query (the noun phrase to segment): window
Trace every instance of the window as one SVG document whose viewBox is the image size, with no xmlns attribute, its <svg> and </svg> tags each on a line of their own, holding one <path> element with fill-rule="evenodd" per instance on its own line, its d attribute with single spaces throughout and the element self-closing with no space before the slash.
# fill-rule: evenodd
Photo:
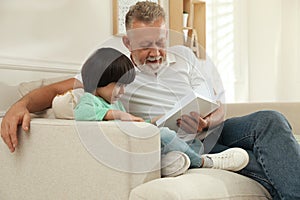
<svg viewBox="0 0 300 200">
<path fill-rule="evenodd" d="M 246 35 L 245 27 L 243 27 L 243 22 L 246 18 L 246 13 L 243 9 L 243 1 L 235 0 L 213 0 L 211 1 L 206 1 L 207 9 L 206 7 L 207 17 L 206 26 L 207 30 L 206 35 L 206 46 L 208 57 L 212 60 L 219 72 L 223 82 L 227 102 L 234 102 L 246 100 L 248 95 L 247 88 L 247 64 L 246 60 L 247 44 L 242 44 L 243 39 Z"/>
</svg>

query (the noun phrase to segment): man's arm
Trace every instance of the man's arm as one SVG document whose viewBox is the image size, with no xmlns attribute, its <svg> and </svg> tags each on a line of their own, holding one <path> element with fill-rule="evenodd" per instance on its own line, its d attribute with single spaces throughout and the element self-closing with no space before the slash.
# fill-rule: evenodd
<svg viewBox="0 0 300 200">
<path fill-rule="evenodd" d="M 204 60 L 199 60 L 191 51 L 187 51 L 185 56 L 189 59 L 187 59 L 192 67 L 190 74 L 190 79 L 191 87 L 195 90 L 202 94 L 206 94 L 206 96 L 219 102 L 221 106 L 215 111 L 208 116 L 204 118 L 197 113 L 198 112 L 193 112 L 189 115 L 184 115 L 177 121 L 177 125 L 182 128 L 185 132 L 190 133 L 195 133 L 200 132 L 210 127 L 213 127 L 218 125 L 224 121 L 225 111 L 223 102 L 225 102 L 225 95 L 223 86 L 221 78 L 216 68 L 209 58 Z"/>
<path fill-rule="evenodd" d="M 30 92 L 14 104 L 10 108 L 6 113 L 2 120 L 1 127 L 1 136 L 3 140 L 7 145 L 11 152 L 14 152 L 16 147 L 18 143 L 17 136 L 17 126 L 21 124 L 24 131 L 28 131 L 30 123 L 30 117 L 29 113 L 34 112 L 41 111 L 47 108 L 51 107 L 52 101 L 54 97 L 58 94 L 62 94 L 66 92 L 71 89 L 76 88 L 82 87 L 82 84 L 74 78 L 72 78 L 59 82 L 34 90 Z"/>
</svg>

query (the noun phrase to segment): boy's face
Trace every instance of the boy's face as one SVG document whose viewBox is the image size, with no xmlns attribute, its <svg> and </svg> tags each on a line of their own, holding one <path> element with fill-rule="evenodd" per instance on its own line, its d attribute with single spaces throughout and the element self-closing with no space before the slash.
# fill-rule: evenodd
<svg viewBox="0 0 300 200">
<path fill-rule="evenodd" d="M 132 28 L 128 31 L 127 30 L 127 35 L 123 39 L 125 45 L 130 51 L 132 60 L 135 64 L 140 70 L 152 73 L 156 73 L 160 69 L 161 65 L 165 60 L 166 56 L 166 52 L 167 32 L 163 19 L 159 19 L 154 22 L 155 23 L 147 24 L 141 21 L 134 20 L 132 24 Z"/>
<path fill-rule="evenodd" d="M 103 87 L 100 87 L 96 89 L 96 94 L 94 95 L 102 97 L 105 100 L 110 103 L 113 103 L 119 100 L 120 97 L 124 94 L 125 90 L 125 84 L 117 83 L 113 82 Z"/>
</svg>

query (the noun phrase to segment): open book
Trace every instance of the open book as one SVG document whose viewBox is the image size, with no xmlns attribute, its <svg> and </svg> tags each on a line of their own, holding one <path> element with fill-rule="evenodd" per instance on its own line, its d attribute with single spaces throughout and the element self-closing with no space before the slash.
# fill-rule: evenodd
<svg viewBox="0 0 300 200">
<path fill-rule="evenodd" d="M 174 107 L 158 120 L 156 121 L 156 125 L 160 127 L 168 127 L 173 130 L 176 131 L 178 130 L 177 121 L 181 116 L 185 114 L 190 115 L 190 112 L 194 111 L 199 113 L 203 118 L 207 116 L 214 111 L 219 107 L 218 103 L 205 97 L 194 91 L 192 92 L 191 92 L 185 96 L 178 102 L 174 105 Z"/>
</svg>

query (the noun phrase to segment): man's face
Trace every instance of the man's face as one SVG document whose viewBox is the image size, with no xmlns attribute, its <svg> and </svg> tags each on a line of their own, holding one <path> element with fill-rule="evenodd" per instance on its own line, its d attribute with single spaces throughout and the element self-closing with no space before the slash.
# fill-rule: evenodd
<svg viewBox="0 0 300 200">
<path fill-rule="evenodd" d="M 127 47 L 131 52 L 132 60 L 140 70 L 151 73 L 156 73 L 160 68 L 161 64 L 165 61 L 166 57 L 166 48 L 167 32 L 164 21 L 160 19 L 150 24 L 146 24 L 143 22 L 135 20 L 132 25 L 132 29 L 127 32 L 127 36 L 128 42 Z"/>
</svg>

